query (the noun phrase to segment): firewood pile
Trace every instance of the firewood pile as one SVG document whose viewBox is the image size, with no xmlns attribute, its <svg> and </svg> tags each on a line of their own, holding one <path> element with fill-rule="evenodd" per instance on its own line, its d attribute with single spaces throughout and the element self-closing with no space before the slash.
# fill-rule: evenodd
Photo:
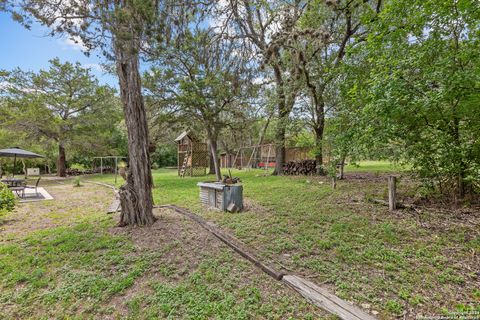
<svg viewBox="0 0 480 320">
<path fill-rule="evenodd" d="M 67 168 L 66 170 L 66 174 L 69 176 L 77 176 L 87 174 L 96 174 L 101 173 L 101 169 L 99 168 L 92 169 L 78 170 L 80 169 Z M 103 167 L 103 173 L 113 173 L 115 172 L 113 167 Z"/>
<path fill-rule="evenodd" d="M 227 184 L 235 184 L 240 182 L 241 181 L 240 178 L 236 177 L 231 177 L 224 175 L 223 180 L 222 178 L 222 183 Z"/>
<path fill-rule="evenodd" d="M 314 160 L 303 160 L 299 161 L 289 161 L 285 163 L 283 167 L 284 173 L 286 175 L 315 175 L 316 173 L 316 161 Z"/>
<path fill-rule="evenodd" d="M 230 171 L 231 170 L 228 170 L 229 174 L 223 176 L 222 183 L 227 184 L 235 184 L 241 182 L 240 178 L 236 177 L 233 177 Z"/>
</svg>

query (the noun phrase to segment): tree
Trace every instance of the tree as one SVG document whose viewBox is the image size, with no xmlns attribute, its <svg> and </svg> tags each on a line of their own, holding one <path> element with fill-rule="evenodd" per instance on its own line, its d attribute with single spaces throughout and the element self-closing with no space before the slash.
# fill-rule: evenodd
<svg viewBox="0 0 480 320">
<path fill-rule="evenodd" d="M 282 174 L 285 160 L 285 137 L 290 114 L 293 108 L 299 89 L 298 82 L 300 74 L 285 50 L 284 43 L 291 33 L 296 23 L 302 14 L 304 7 L 299 1 L 291 2 L 283 1 L 230 0 L 223 6 L 219 6 L 219 14 L 225 22 L 221 27 L 228 37 L 236 37 L 246 40 L 246 45 L 251 46 L 251 50 L 256 52 L 263 65 L 269 68 L 270 75 L 266 73 L 264 77 L 271 77 L 275 86 L 276 96 L 276 113 L 277 118 L 275 134 L 276 154 L 276 164 L 274 174 Z"/>
<path fill-rule="evenodd" d="M 385 143 L 397 145 L 404 159 L 413 166 L 413 170 L 431 186 L 438 187 L 441 192 L 453 194 L 459 199 L 479 188 L 480 148 L 479 134 L 480 130 L 480 54 L 478 49 L 480 44 L 479 10 L 476 1 L 412 1 L 396 0 L 386 3 L 385 12 L 375 24 L 375 34 L 370 37 L 366 49 L 372 70 L 367 81 L 368 90 L 362 91 L 356 90 L 353 98 L 362 97 L 367 102 L 363 112 L 365 130 L 375 131 Z"/>
<path fill-rule="evenodd" d="M 289 37 L 285 43 L 285 50 L 291 51 L 291 56 L 301 75 L 303 93 L 308 97 L 305 110 L 308 119 L 307 123 L 315 135 L 315 156 L 317 164 L 317 173 L 322 173 L 324 133 L 326 115 L 341 106 L 339 91 L 339 85 L 345 81 L 345 69 L 341 69 L 348 50 L 355 46 L 364 42 L 369 33 L 368 24 L 378 16 L 382 7 L 382 0 L 365 1 L 361 0 L 335 1 L 316 0 L 306 3 L 304 12 Z M 355 58 L 350 55 L 349 59 Z"/>
<path fill-rule="evenodd" d="M 49 0 L 27 0 L 20 2 L 12 0 L 4 0 L 2 9 L 12 12 L 14 18 L 26 26 L 30 26 L 32 18 L 51 28 L 53 34 L 65 34 L 75 41 L 82 43 L 87 53 L 97 48 L 107 57 L 115 62 L 128 137 L 129 165 L 129 173 L 126 184 L 119 190 L 122 210 L 119 225 L 151 225 L 155 220 L 153 214 L 152 179 L 148 149 L 148 125 L 141 88 L 141 78 L 139 67 L 142 49 L 149 47 L 153 40 L 161 44 L 191 19 L 193 1 L 154 1 L 148 0 L 130 1 L 126 0 L 114 1 L 79 0 L 64 2 Z"/>
<path fill-rule="evenodd" d="M 247 60 L 234 41 L 226 41 L 210 30 L 194 29 L 184 35 L 181 45 L 173 47 L 157 57 L 154 68 L 145 74 L 146 84 L 150 92 L 150 98 L 158 100 L 165 112 L 171 111 L 192 124 L 192 120 L 199 124 L 205 132 L 208 142 L 214 170 L 217 180 L 222 179 L 217 150 L 219 135 L 224 128 L 237 122 L 241 122 L 243 109 L 246 104 L 246 99 L 252 91 L 250 81 L 251 73 L 247 67 Z"/>
<path fill-rule="evenodd" d="M 3 125 L 18 132 L 25 132 L 30 139 L 38 140 L 42 138 L 53 141 L 57 144 L 58 151 L 57 168 L 57 176 L 66 177 L 66 148 L 100 142 L 101 132 L 112 128 L 119 114 L 114 97 L 114 90 L 107 86 L 99 85 L 97 80 L 93 78 L 88 68 L 84 68 L 78 63 L 74 64 L 67 62 L 62 64 L 58 58 L 50 61 L 50 68 L 36 73 L 17 69 L 10 72 L 4 71 L 0 77 L 1 81 L 5 84 L 0 91 L 6 98 L 6 104 L 0 109 L 4 120 Z"/>
</svg>

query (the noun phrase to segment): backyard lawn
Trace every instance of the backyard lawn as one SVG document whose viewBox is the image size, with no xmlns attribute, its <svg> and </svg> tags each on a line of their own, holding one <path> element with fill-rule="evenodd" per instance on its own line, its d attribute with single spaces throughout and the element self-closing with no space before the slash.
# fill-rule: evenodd
<svg viewBox="0 0 480 320">
<path fill-rule="evenodd" d="M 168 1 L 86 1 L 0 0 L 0 24 L 4 32 L 0 68 L 0 319 L 209 319 L 441 320 L 480 320 L 480 0 L 466 0 Z M 241 181 L 243 188 L 216 185 L 212 182 L 232 184 Z M 192 177 L 206 170 L 216 174 Z M 205 202 L 228 210 L 208 208 Z M 243 208 L 239 201 L 243 189 Z"/>
<path fill-rule="evenodd" d="M 384 163 L 369 162 L 347 168 L 347 180 L 337 182 L 337 189 L 333 191 L 328 178 L 308 177 L 282 177 L 272 176 L 261 170 L 231 171 L 243 180 L 245 200 L 247 207 L 245 212 L 233 214 L 203 209 L 199 203 L 197 181 L 213 180 L 214 177 L 178 178 L 175 170 L 159 170 L 154 172 L 155 189 L 154 194 L 156 204 L 175 204 L 189 209 L 220 225 L 259 253 L 262 257 L 287 270 L 305 275 L 315 282 L 328 287 L 339 296 L 369 310 L 381 318 L 393 318 L 399 316 L 431 315 L 480 308 L 480 211 L 476 208 L 452 208 L 422 204 L 422 189 L 417 187 L 404 172 L 398 172 L 399 178 L 398 190 L 401 200 L 418 203 L 417 210 L 400 210 L 390 214 L 385 206 L 369 203 L 368 198 L 386 199 L 387 189 L 386 174 L 399 169 Z M 111 176 L 96 177 L 106 182 L 111 182 Z"/>
<path fill-rule="evenodd" d="M 330 319 L 328 315 L 308 303 L 280 283 L 274 281 L 230 250 L 218 240 L 192 222 L 169 210 L 154 210 L 159 220 L 150 228 L 115 228 L 117 217 L 104 214 L 113 197 L 111 189 L 96 185 L 84 183 L 82 187 L 73 187 L 72 181 L 62 180 L 63 184 L 49 182 L 46 187 L 56 200 L 23 204 L 0 225 L 0 319 L 251 319 Z"/>
<path fill-rule="evenodd" d="M 87 318 L 116 319 L 120 318 L 251 319 L 322 319 L 332 317 L 309 304 L 297 294 L 264 274 L 194 223 L 169 210 L 154 210 L 159 220 L 150 228 L 115 228 L 117 216 L 104 214 L 113 198 L 111 189 L 86 182 L 90 180 L 113 183 L 113 175 L 82 176 L 82 187 L 74 187 L 70 180 L 45 186 L 56 200 L 23 204 L 0 225 L 0 309 L 4 318 Z M 262 170 L 232 170 L 232 174 L 241 178 L 244 185 L 246 211 L 239 213 L 226 213 L 204 209 L 199 203 L 197 181 L 213 180 L 213 177 L 178 178 L 175 170 L 154 170 L 154 196 L 156 204 L 175 204 L 189 209 L 214 222 L 252 248 L 265 260 L 286 271 L 302 275 L 382 319 L 406 318 L 479 308 L 480 302 L 480 227 L 479 208 L 447 208 L 439 205 L 427 207 L 422 203 L 419 190 L 401 170 L 398 188 L 402 201 L 417 202 L 417 210 L 399 210 L 390 214 L 385 206 L 369 203 L 368 198 L 384 199 L 386 195 L 386 175 L 400 169 L 379 163 L 367 163 L 348 167 L 345 181 L 338 181 L 335 191 L 326 177 L 278 177 Z"/>
</svg>

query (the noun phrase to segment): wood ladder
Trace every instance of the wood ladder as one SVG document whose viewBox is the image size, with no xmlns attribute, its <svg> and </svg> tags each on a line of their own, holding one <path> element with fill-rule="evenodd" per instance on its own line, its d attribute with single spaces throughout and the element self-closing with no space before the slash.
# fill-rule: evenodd
<svg viewBox="0 0 480 320">
<path fill-rule="evenodd" d="M 188 164 L 188 160 L 190 155 L 190 151 L 188 148 L 187 151 L 185 155 L 184 159 L 180 173 L 180 175 L 182 178 L 186 175 L 185 174 Z"/>
</svg>

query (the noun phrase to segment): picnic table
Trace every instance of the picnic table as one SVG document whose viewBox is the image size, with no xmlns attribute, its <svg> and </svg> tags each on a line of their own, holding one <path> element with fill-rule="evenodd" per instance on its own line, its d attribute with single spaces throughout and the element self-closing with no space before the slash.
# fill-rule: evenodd
<svg viewBox="0 0 480 320">
<path fill-rule="evenodd" d="M 23 198 L 25 194 L 25 183 L 26 183 L 25 179 L 13 178 L 9 178 L 5 179 L 2 179 L 1 182 L 7 184 L 8 187 L 20 197 Z"/>
<path fill-rule="evenodd" d="M 6 178 L 8 179 L 3 179 L 0 181 L 6 184 L 10 187 L 17 187 L 21 186 L 25 184 L 25 179 L 17 178 Z"/>
</svg>

